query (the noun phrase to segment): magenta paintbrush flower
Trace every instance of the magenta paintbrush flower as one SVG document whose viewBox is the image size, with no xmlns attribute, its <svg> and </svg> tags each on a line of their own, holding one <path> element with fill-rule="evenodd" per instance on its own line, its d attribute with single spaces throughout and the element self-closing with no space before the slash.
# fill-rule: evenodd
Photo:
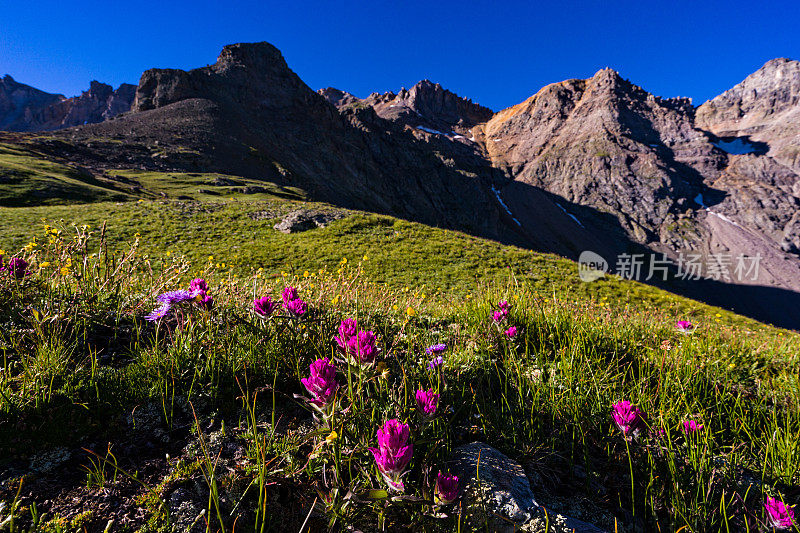
<svg viewBox="0 0 800 533">
<path fill-rule="evenodd" d="M 687 420 L 682 423 L 682 431 L 687 434 L 694 433 L 701 430 L 705 427 L 694 420 Z"/>
<path fill-rule="evenodd" d="M 377 340 L 373 331 L 360 331 L 357 335 L 351 336 L 347 343 L 347 354 L 351 356 L 358 362 L 364 364 L 370 364 L 374 362 L 379 352 L 377 345 Z"/>
<path fill-rule="evenodd" d="M 458 477 L 451 474 L 444 474 L 440 471 L 438 472 L 435 490 L 435 499 L 437 503 L 444 505 L 450 504 L 458 498 Z"/>
<path fill-rule="evenodd" d="M 410 431 L 409 426 L 396 419 L 389 419 L 377 432 L 378 448 L 368 448 L 374 457 L 379 471 L 384 479 L 391 489 L 399 491 L 404 491 L 404 485 L 401 479 L 411 460 L 413 453 L 413 445 L 409 442 Z"/>
<path fill-rule="evenodd" d="M 298 317 L 304 316 L 308 309 L 307 303 L 301 299 L 297 298 L 288 302 L 284 306 L 287 311 L 291 316 Z"/>
<path fill-rule="evenodd" d="M 209 289 L 208 285 L 205 279 L 200 278 L 196 278 L 190 281 L 189 290 L 196 295 L 196 294 L 201 293 L 207 293 Z"/>
<path fill-rule="evenodd" d="M 627 400 L 623 400 L 612 405 L 612 417 L 615 423 L 622 433 L 625 439 L 629 440 L 639 435 L 644 426 L 644 416 L 642 411 L 638 407 L 634 406 Z"/>
<path fill-rule="evenodd" d="M 508 338 L 512 338 L 516 337 L 518 331 L 516 326 L 510 326 L 504 333 Z"/>
<path fill-rule="evenodd" d="M 689 321 L 682 320 L 676 322 L 675 326 L 678 331 L 682 333 L 692 333 L 696 327 Z"/>
<path fill-rule="evenodd" d="M 336 377 L 336 368 L 325 359 L 318 359 L 309 365 L 310 375 L 308 378 L 302 378 L 301 382 L 312 396 L 310 402 L 315 405 L 321 406 L 326 405 L 332 400 L 339 387 Z"/>
<path fill-rule="evenodd" d="M 418 409 L 426 417 L 433 417 L 436 412 L 440 395 L 435 393 L 433 389 L 431 388 L 426 391 L 421 389 L 416 391 L 415 397 Z"/>
<path fill-rule="evenodd" d="M 767 522 L 769 526 L 777 530 L 786 530 L 792 528 L 795 524 L 795 519 L 793 510 L 783 502 L 772 497 L 768 497 L 764 505 L 767 516 Z"/>
<path fill-rule="evenodd" d="M 288 286 L 284 288 L 282 294 L 282 298 L 285 306 L 290 302 L 299 298 L 298 292 L 295 287 Z"/>
<path fill-rule="evenodd" d="M 268 317 L 272 315 L 278 305 L 268 296 L 263 297 L 253 301 L 253 309 L 255 313 L 262 317 Z"/>
<path fill-rule="evenodd" d="M 21 279 L 30 274 L 27 269 L 30 264 L 23 258 L 12 258 L 5 269 L 16 279 Z"/>
<path fill-rule="evenodd" d="M 347 318 L 342 320 L 338 328 L 338 334 L 335 339 L 340 349 L 347 351 L 349 340 L 357 335 L 358 327 L 357 320 L 352 318 Z"/>
</svg>

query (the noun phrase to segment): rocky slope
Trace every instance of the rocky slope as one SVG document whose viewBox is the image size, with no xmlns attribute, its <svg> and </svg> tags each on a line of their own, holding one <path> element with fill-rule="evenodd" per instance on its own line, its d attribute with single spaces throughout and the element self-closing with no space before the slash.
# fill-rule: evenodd
<svg viewBox="0 0 800 533">
<path fill-rule="evenodd" d="M 426 134 L 430 139 L 420 138 L 403 125 L 382 119 L 370 106 L 355 106 L 340 112 L 325 98 L 308 87 L 287 66 L 280 52 L 266 42 L 225 46 L 214 65 L 192 70 L 154 69 L 142 74 L 131 113 L 115 120 L 65 131 L 63 136 L 80 143 L 100 137 L 118 139 L 143 149 L 122 151 L 95 141 L 92 153 L 73 154 L 86 158 L 83 164 L 100 168 L 133 165 L 164 169 L 211 170 L 269 180 L 305 190 L 310 197 L 340 205 L 402 216 L 434 225 L 460 229 L 501 239 L 505 230 L 494 199 L 486 183 L 498 172 L 466 144 L 455 149 L 451 141 Z M 158 146 L 158 156 L 151 157 L 151 147 Z"/>
<path fill-rule="evenodd" d="M 733 88 L 700 106 L 697 111 L 697 125 L 721 137 L 742 138 L 746 147 L 747 141 L 767 144 L 769 155 L 780 163 L 790 167 L 796 172 L 800 171 L 800 62 L 782 58 L 770 61 Z"/>
<path fill-rule="evenodd" d="M 130 112 L 112 120 L 59 131 L 59 141 L 41 140 L 38 149 L 98 173 L 115 168 L 219 172 L 272 181 L 304 190 L 309 197 L 342 206 L 385 213 L 577 259 L 584 250 L 600 253 L 613 267 L 624 253 L 663 253 L 679 266 L 685 254 L 701 254 L 705 281 L 668 280 L 663 287 L 776 323 L 800 328 L 800 180 L 792 152 L 798 145 L 792 121 L 799 109 L 797 62 L 774 60 L 734 89 L 696 109 L 688 99 L 660 99 L 606 68 L 587 80 L 574 79 L 548 85 L 522 103 L 496 113 L 426 80 L 396 93 L 374 94 L 362 99 L 339 89 L 311 90 L 287 65 L 279 51 L 266 42 L 225 46 L 215 64 L 194 70 L 152 69 L 142 74 Z M 753 279 L 734 276 L 735 264 L 714 265 L 722 253 L 733 263 L 739 255 L 760 256 L 760 273 Z"/>
<path fill-rule="evenodd" d="M 17 82 L 7 74 L 0 82 L 0 130 L 11 131 L 46 131 L 99 122 L 110 119 L 121 113 L 129 111 L 134 97 L 136 86 L 129 84 L 122 84 L 116 91 L 109 85 L 94 81 L 90 82 L 90 87 L 79 96 L 68 98 L 58 94 L 50 94 Z"/>
<path fill-rule="evenodd" d="M 0 81 L 0 130 L 11 131 L 28 131 L 35 115 L 41 110 L 61 102 L 65 96 L 44 92 L 27 85 L 19 83 L 9 75 L 5 75 Z"/>
<path fill-rule="evenodd" d="M 422 80 L 409 89 L 402 88 L 397 94 L 390 92 L 380 94 L 375 92 L 365 99 L 359 99 L 349 93 L 331 88 L 323 89 L 318 92 L 339 109 L 345 109 L 357 106 L 369 106 L 382 118 L 430 133 L 447 135 L 451 137 L 462 137 L 470 128 L 491 118 L 493 111 L 445 89 L 440 85 L 427 80 Z"/>
<path fill-rule="evenodd" d="M 799 110 L 796 97 L 799 93 L 792 68 L 781 61 L 768 63 L 757 78 L 762 85 L 768 77 L 773 91 L 765 95 L 766 102 L 736 104 L 743 109 L 759 109 L 757 117 L 771 117 L 768 128 L 754 132 L 755 117 L 747 123 L 754 140 L 770 145 L 742 153 L 732 136 L 742 132 L 732 130 L 723 110 L 712 116 L 707 104 L 696 111 L 687 99 L 661 99 L 628 82 L 608 68 L 587 80 L 571 80 L 549 85 L 524 102 L 500 112 L 472 132 L 494 164 L 513 177 L 508 190 L 521 182 L 547 191 L 577 206 L 594 208 L 576 216 L 573 230 L 579 234 L 603 227 L 603 215 L 611 215 L 611 225 L 618 223 L 628 238 L 654 252 L 664 253 L 678 265 L 688 255 L 702 254 L 702 271 L 719 279 L 792 292 L 789 299 L 795 306 L 800 288 L 800 260 L 797 256 L 799 234 L 800 178 L 780 155 L 774 155 L 772 141 L 777 138 L 782 154 L 798 140 L 785 135 L 784 121 Z M 760 257 L 757 278 L 735 276 L 738 256 Z M 735 305 L 740 293 L 704 288 L 703 293 L 712 290 L 720 303 Z M 517 214 L 533 208 L 520 204 L 518 196 L 510 192 L 509 208 Z M 748 306 L 777 305 L 770 297 L 763 302 L 747 302 Z M 607 257 L 608 251 L 598 244 L 590 248 Z M 781 313 L 797 314 L 788 306 L 781 306 Z M 711 127 L 711 116 L 723 126 Z M 731 94 L 753 93 L 733 90 Z"/>
</svg>

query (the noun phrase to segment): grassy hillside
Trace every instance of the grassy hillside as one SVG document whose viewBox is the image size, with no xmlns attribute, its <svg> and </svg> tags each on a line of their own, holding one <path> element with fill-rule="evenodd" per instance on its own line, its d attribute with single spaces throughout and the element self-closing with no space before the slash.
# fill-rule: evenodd
<svg viewBox="0 0 800 533">
<path fill-rule="evenodd" d="M 429 294 L 440 292 L 454 298 L 473 292 L 481 286 L 515 281 L 536 289 L 541 295 L 567 302 L 593 303 L 609 307 L 616 312 L 649 312 L 732 326 L 760 327 L 759 322 L 645 285 L 610 276 L 591 283 L 584 283 L 579 280 L 575 263 L 551 254 L 542 254 L 500 244 L 459 233 L 383 216 L 354 212 L 326 227 L 293 234 L 283 234 L 273 229 L 274 224 L 294 209 L 340 211 L 329 206 L 272 199 L 257 200 L 232 197 L 203 202 L 173 201 L 145 201 L 86 204 L 78 210 L 70 206 L 54 206 L 7 209 L 0 208 L 0 241 L 6 250 L 14 250 L 26 245 L 45 223 L 74 234 L 73 226 L 87 225 L 96 232 L 105 225 L 105 237 L 113 248 L 139 239 L 139 250 L 157 263 L 175 255 L 187 257 L 196 272 L 211 266 L 219 273 L 244 275 L 262 267 L 268 276 L 282 273 L 300 274 L 334 266 L 344 259 L 357 262 L 366 256 L 363 266 L 365 274 L 373 281 L 397 289 L 420 287 Z"/>
<path fill-rule="evenodd" d="M 75 177 L 76 184 L 93 202 L 76 205 L 70 191 L 60 205 L 0 207 L 0 246 L 6 267 L 11 256 L 23 257 L 29 265 L 0 272 L 0 525 L 11 531 L 219 531 L 320 530 L 455 531 L 486 530 L 493 517 L 485 500 L 462 480 L 457 499 L 449 504 L 435 498 L 437 471 L 448 472 L 452 450 L 475 440 L 489 443 L 522 464 L 556 531 L 558 513 L 570 514 L 613 531 L 759 531 L 769 527 L 763 504 L 771 497 L 794 504 L 800 491 L 800 336 L 642 284 L 611 277 L 582 284 L 573 262 L 402 220 L 298 201 L 303 192 L 222 175 L 151 173 L 119 170 L 107 179 L 128 189 L 112 202 Z M 408 425 L 414 453 L 402 470 L 403 492 L 392 491 L 369 449 L 376 446 L 376 430 L 391 418 Z M 320 357 L 335 365 L 336 393 L 323 401 L 324 416 L 313 408 L 302 380 Z M 193 277 L 206 279 L 213 305 L 195 298 L 176 304 L 161 319 L 147 320 L 163 292 L 188 288 Z M 296 209 L 344 215 L 324 227 L 287 235 L 272 229 L 277 220 Z M 356 318 L 360 332 L 374 332 L 374 353 L 369 334 L 345 350 L 335 342 L 342 319 Z M 624 433 L 611 416 L 613 405 L 625 399 L 641 410 Z M 281 299 L 285 287 L 294 286 L 308 307 L 294 315 Z M 40 179 L 71 176 L 72 169 L 28 164 Z M 415 401 L 418 389 L 439 395 L 435 413 L 424 413 Z M 269 295 L 277 306 L 267 317 L 254 313 L 253 299 Z M 425 347 L 446 344 L 439 367 Z M 677 332 L 675 320 L 691 320 L 693 333 Z M 29 156 L 9 148 L 14 165 Z M 24 198 L 23 189 L 8 188 L 8 198 Z M 530 531 L 545 531 L 547 519 L 528 526 Z"/>
</svg>

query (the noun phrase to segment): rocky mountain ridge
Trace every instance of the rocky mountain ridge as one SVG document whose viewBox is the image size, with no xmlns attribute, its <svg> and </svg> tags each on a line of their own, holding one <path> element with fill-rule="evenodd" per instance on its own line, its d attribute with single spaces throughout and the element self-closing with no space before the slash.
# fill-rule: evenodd
<svg viewBox="0 0 800 533">
<path fill-rule="evenodd" d="M 115 90 L 109 85 L 96 81 L 92 81 L 88 90 L 75 97 L 67 98 L 63 95 L 47 93 L 16 81 L 9 74 L 0 79 L 0 130 L 25 132 L 32 131 L 46 131 L 105 121 L 130 110 L 136 87 L 130 84 L 122 84 Z"/>
<path fill-rule="evenodd" d="M 702 254 L 707 280 L 690 282 L 677 276 L 661 284 L 665 288 L 777 323 L 800 327 L 800 180 L 792 154 L 800 147 L 790 121 L 798 111 L 797 61 L 775 60 L 717 99 L 695 108 L 688 99 L 656 97 L 607 68 L 588 79 L 574 79 L 548 85 L 521 103 L 496 113 L 425 79 L 411 88 L 360 98 L 339 89 L 310 90 L 288 66 L 278 50 L 267 43 L 226 45 L 215 64 L 193 70 L 153 69 L 142 74 L 130 112 L 109 121 L 59 131 L 64 143 L 43 143 L 41 149 L 99 172 L 115 168 L 187 171 L 216 171 L 271 181 L 305 190 L 309 197 L 337 205 L 385 213 L 577 259 L 584 250 L 599 253 L 613 268 L 619 257 L 632 254 L 665 254 L 678 274 L 686 254 Z M 758 255 L 762 272 L 754 279 L 733 279 L 733 265 L 710 264 L 722 256 Z"/>
</svg>

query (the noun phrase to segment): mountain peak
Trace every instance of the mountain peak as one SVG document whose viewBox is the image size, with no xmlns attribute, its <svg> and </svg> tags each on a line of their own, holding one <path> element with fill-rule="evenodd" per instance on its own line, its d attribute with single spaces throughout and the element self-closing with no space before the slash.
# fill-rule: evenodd
<svg viewBox="0 0 800 533">
<path fill-rule="evenodd" d="M 254 43 L 237 43 L 224 46 L 217 59 L 217 66 L 239 66 L 256 68 L 275 65 L 276 63 L 285 67 L 286 63 L 280 51 L 268 42 L 256 42 Z"/>
</svg>

